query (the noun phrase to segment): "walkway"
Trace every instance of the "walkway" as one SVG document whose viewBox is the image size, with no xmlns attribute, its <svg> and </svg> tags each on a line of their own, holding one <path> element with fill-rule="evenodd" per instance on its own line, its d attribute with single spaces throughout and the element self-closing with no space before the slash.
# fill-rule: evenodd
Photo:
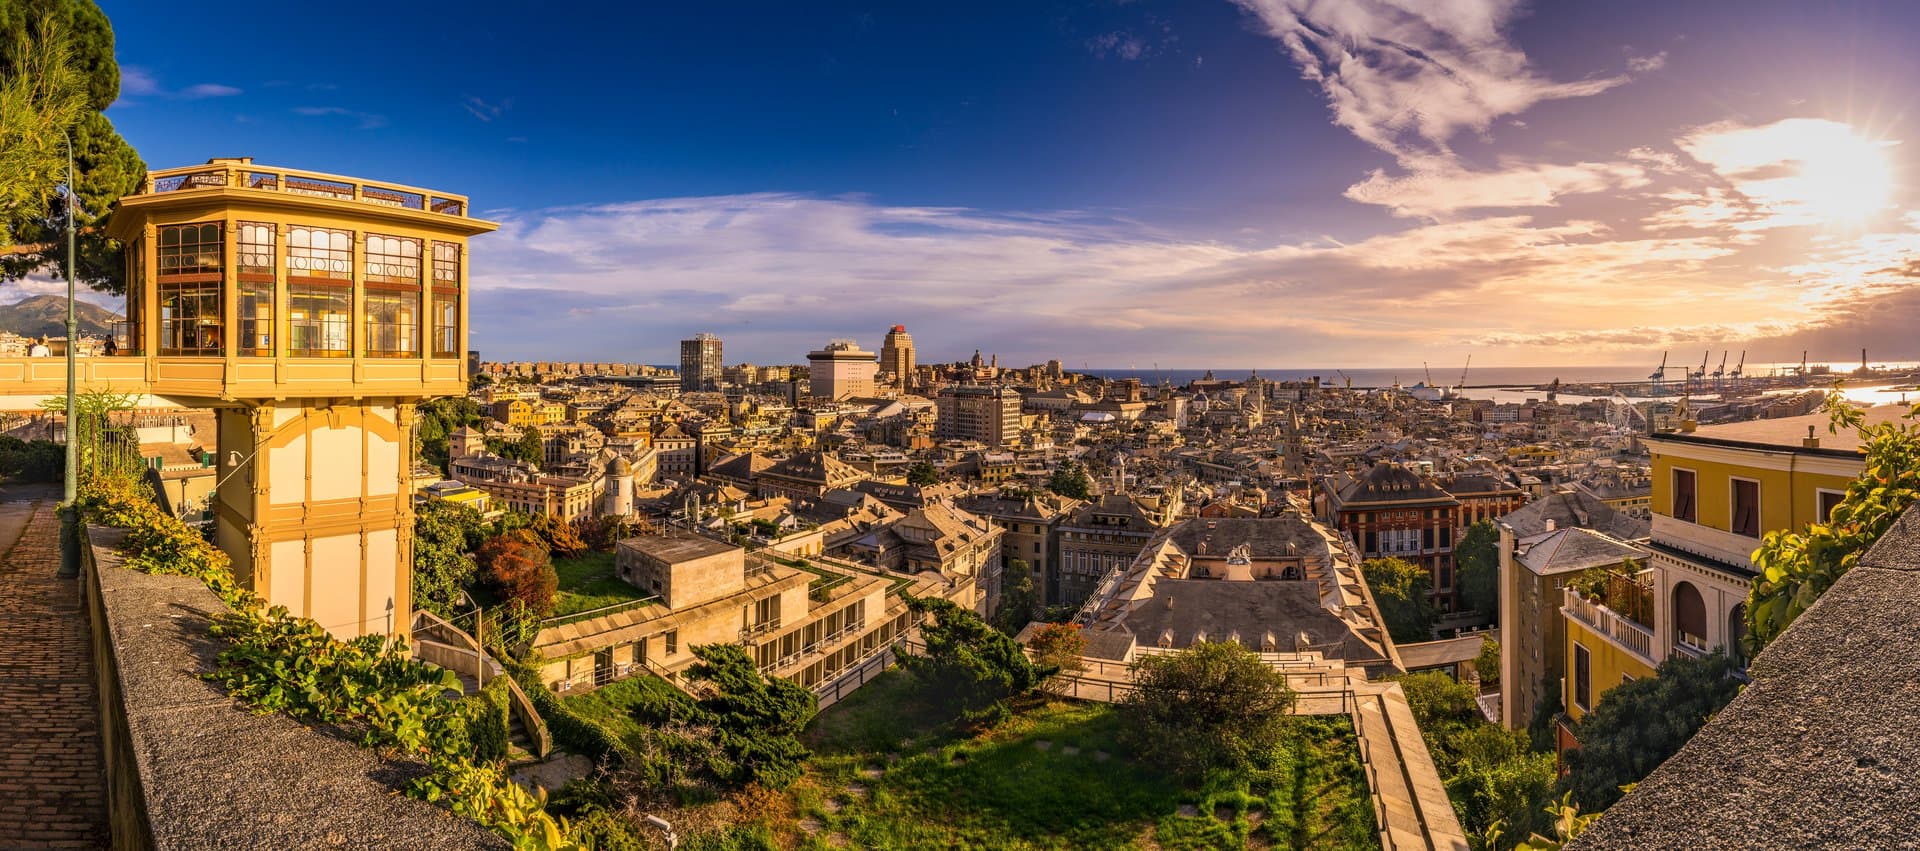
<svg viewBox="0 0 1920 851">
<path fill-rule="evenodd" d="M 0 842 L 10 847 L 47 848 L 99 848 L 109 844 L 96 693 L 86 617 L 80 601 L 78 581 L 56 577 L 60 560 L 55 490 L 0 487 L 0 547 L 7 548 L 0 561 L 0 678 L 0 788 Z"/>
</svg>

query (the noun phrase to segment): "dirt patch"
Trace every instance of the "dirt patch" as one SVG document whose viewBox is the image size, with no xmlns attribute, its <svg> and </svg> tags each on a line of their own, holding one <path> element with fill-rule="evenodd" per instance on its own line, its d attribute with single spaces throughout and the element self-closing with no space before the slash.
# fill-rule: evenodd
<svg viewBox="0 0 1920 851">
<path fill-rule="evenodd" d="M 1111 759 L 1111 755 L 1109 752 L 1102 750 L 1094 751 L 1093 758 L 1098 762 L 1106 762 Z"/>
<path fill-rule="evenodd" d="M 1062 754 L 1070 756 L 1078 755 L 1081 751 L 1080 747 L 1073 745 L 1067 745 L 1062 748 Z"/>
<path fill-rule="evenodd" d="M 821 821 L 812 817 L 803 818 L 799 823 L 799 828 L 808 835 L 818 835 L 825 826 Z"/>
<path fill-rule="evenodd" d="M 845 833 L 837 831 L 829 835 L 827 841 L 830 846 L 838 848 L 843 847 L 848 847 L 851 841 L 849 836 Z"/>
<path fill-rule="evenodd" d="M 1217 820 L 1230 823 L 1235 819 L 1236 813 L 1233 807 L 1222 804 L 1215 807 L 1214 816 Z"/>
<path fill-rule="evenodd" d="M 1052 741 L 1044 739 L 1040 739 L 1034 741 L 1034 746 L 1040 750 L 1047 751 L 1051 749 L 1053 745 Z"/>
<path fill-rule="evenodd" d="M 1192 804 L 1180 804 L 1177 809 L 1177 815 L 1184 817 L 1197 818 L 1201 815 L 1197 806 Z"/>
<path fill-rule="evenodd" d="M 837 797 L 825 799 L 822 803 L 822 809 L 831 815 L 837 815 L 843 811 L 846 804 Z"/>
<path fill-rule="evenodd" d="M 859 773 L 862 777 L 869 779 L 877 779 L 883 776 L 883 769 L 876 766 L 868 766 L 862 768 Z"/>
<path fill-rule="evenodd" d="M 1246 814 L 1247 819 L 1251 828 L 1257 829 L 1264 821 L 1267 816 L 1266 810 L 1256 807 L 1248 810 Z"/>
<path fill-rule="evenodd" d="M 846 786 L 846 793 L 853 798 L 863 799 L 867 797 L 869 789 L 864 785 L 856 783 L 851 783 Z"/>
</svg>

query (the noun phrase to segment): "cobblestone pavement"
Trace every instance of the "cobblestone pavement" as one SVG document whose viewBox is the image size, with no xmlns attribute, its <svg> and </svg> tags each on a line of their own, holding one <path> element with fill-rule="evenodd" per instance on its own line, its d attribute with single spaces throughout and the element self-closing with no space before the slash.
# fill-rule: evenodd
<svg viewBox="0 0 1920 851">
<path fill-rule="evenodd" d="M 0 576 L 0 848 L 101 848 L 109 844 L 95 686 L 86 617 L 80 602 L 79 581 L 56 577 L 60 561 L 56 496 L 7 488 L 0 501 Z"/>
</svg>

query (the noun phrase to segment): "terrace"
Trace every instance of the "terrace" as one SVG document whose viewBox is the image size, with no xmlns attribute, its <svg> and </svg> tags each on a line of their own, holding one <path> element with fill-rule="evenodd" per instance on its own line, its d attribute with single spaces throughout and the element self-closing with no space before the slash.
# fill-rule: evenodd
<svg viewBox="0 0 1920 851">
<path fill-rule="evenodd" d="M 151 195 L 208 190 L 234 190 L 304 196 L 418 211 L 463 218 L 468 216 L 469 204 L 466 196 L 398 184 L 373 182 L 355 178 L 318 172 L 254 165 L 249 158 L 215 159 L 204 165 L 181 167 L 150 172 L 136 195 Z"/>
</svg>

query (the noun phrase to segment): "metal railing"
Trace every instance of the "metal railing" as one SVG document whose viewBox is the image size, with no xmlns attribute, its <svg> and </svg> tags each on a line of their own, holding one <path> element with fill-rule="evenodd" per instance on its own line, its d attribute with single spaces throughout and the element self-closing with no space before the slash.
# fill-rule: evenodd
<svg viewBox="0 0 1920 851">
<path fill-rule="evenodd" d="M 645 597 L 613 604 L 589 610 L 548 618 L 539 622 L 538 628 L 543 629 L 572 624 L 607 616 L 629 610 L 658 604 L 660 599 L 656 594 Z"/>
<path fill-rule="evenodd" d="M 1653 656 L 1654 635 L 1651 629 L 1628 618 L 1603 605 L 1587 600 L 1572 587 L 1563 588 L 1564 602 L 1563 611 L 1612 640 L 1615 644 L 1632 653 L 1649 666 L 1657 666 Z"/>
<path fill-rule="evenodd" d="M 468 199 L 462 196 L 398 184 L 373 182 L 338 175 L 261 166 L 235 161 L 151 172 L 141 194 L 157 194 L 204 189 L 233 188 L 335 199 L 462 217 L 468 216 Z"/>
</svg>

